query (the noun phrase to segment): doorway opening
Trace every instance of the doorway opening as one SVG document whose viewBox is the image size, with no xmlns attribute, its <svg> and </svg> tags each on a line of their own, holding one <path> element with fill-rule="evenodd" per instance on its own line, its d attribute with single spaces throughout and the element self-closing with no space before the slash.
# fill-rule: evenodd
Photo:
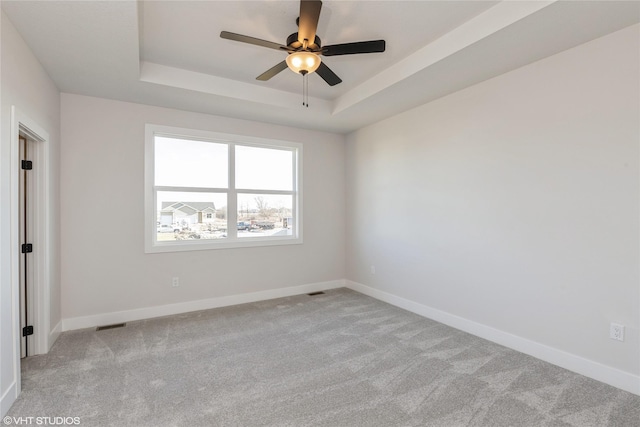
<svg viewBox="0 0 640 427">
<path fill-rule="evenodd" d="M 20 334 L 21 338 L 20 357 L 24 358 L 34 354 L 33 297 L 33 280 L 34 276 L 33 265 L 30 261 L 33 250 L 33 245 L 30 241 L 33 230 L 33 218 L 34 201 L 32 195 L 34 191 L 32 178 L 33 162 L 30 158 L 33 150 L 34 141 L 28 139 L 27 135 L 19 132 L 19 186 L 18 215 L 20 248 L 19 265 L 20 289 Z"/>
<path fill-rule="evenodd" d="M 15 339 L 16 375 L 19 379 L 19 361 L 21 357 L 47 353 L 58 333 L 52 333 L 50 326 L 50 254 L 50 240 L 49 185 L 48 173 L 49 167 L 49 135 L 44 129 L 14 106 L 12 106 L 11 137 L 11 270 L 13 297 L 12 308 Z"/>
</svg>

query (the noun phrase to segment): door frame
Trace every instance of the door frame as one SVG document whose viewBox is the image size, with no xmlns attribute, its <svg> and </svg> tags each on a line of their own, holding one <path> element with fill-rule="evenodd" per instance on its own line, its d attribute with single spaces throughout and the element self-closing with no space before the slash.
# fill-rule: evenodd
<svg viewBox="0 0 640 427">
<path fill-rule="evenodd" d="M 23 133 L 32 144 L 31 160 L 33 161 L 32 177 L 33 187 L 27 201 L 32 208 L 33 216 L 32 235 L 29 237 L 35 248 L 30 263 L 33 267 L 33 292 L 31 296 L 33 304 L 34 348 L 33 354 L 43 354 L 48 352 L 51 342 L 50 329 L 50 255 L 51 229 L 49 209 L 50 193 L 48 174 L 49 170 L 49 134 L 36 122 L 19 110 L 16 106 L 11 106 L 10 194 L 10 215 L 11 231 L 10 235 L 11 253 L 11 285 L 13 297 L 12 305 L 14 344 L 14 364 L 17 392 L 20 393 L 20 346 L 21 342 L 19 289 L 20 283 L 20 258 L 21 254 L 19 236 L 19 174 L 21 170 L 19 159 L 19 135 Z"/>
</svg>

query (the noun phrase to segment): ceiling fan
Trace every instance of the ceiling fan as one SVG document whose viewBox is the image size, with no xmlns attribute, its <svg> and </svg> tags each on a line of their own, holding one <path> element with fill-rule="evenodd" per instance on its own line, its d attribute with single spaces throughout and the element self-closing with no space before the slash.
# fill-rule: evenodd
<svg viewBox="0 0 640 427">
<path fill-rule="evenodd" d="M 316 32 L 322 6 L 322 2 L 318 0 L 301 0 L 299 17 L 296 22 L 298 26 L 298 32 L 289 35 L 286 41 L 286 46 L 281 44 L 225 31 L 221 32 L 220 37 L 226 39 L 247 43 L 278 50 L 289 53 L 286 59 L 260 75 L 255 79 L 263 81 L 267 81 L 288 67 L 294 72 L 306 75 L 315 72 L 332 87 L 343 81 L 326 65 L 322 61 L 320 56 L 331 56 L 385 52 L 385 40 L 375 40 L 322 46 L 321 41 Z"/>
</svg>

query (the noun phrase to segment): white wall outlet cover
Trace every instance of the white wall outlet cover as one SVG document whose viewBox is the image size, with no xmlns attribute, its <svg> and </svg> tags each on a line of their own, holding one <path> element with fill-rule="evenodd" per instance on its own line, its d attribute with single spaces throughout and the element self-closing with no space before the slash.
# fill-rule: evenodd
<svg viewBox="0 0 640 427">
<path fill-rule="evenodd" d="M 624 341 L 624 325 L 619 324 L 615 323 L 611 323 L 610 326 L 610 338 L 615 340 Z"/>
</svg>

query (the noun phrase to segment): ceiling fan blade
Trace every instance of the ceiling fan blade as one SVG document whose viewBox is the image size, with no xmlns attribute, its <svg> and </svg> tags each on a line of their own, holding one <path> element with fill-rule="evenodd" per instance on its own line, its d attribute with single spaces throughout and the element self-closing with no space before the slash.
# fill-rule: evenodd
<svg viewBox="0 0 640 427">
<path fill-rule="evenodd" d="M 273 42 L 267 41 L 260 39 L 252 37 L 229 32 L 227 31 L 222 31 L 220 34 L 220 38 L 251 44 L 274 49 L 281 50 L 289 50 L 286 46 Z"/>
<path fill-rule="evenodd" d="M 343 81 L 327 66 L 321 61 L 320 65 L 315 72 L 331 86 L 335 86 Z"/>
<path fill-rule="evenodd" d="M 255 80 L 266 81 L 270 79 L 288 67 L 286 61 L 282 61 L 259 76 L 255 78 L 257 79 Z"/>
<path fill-rule="evenodd" d="M 384 52 L 386 44 L 385 40 L 374 40 L 370 41 L 366 41 L 332 45 L 323 47 L 322 50 L 322 55 L 329 56 L 359 54 L 380 52 Z"/>
<path fill-rule="evenodd" d="M 301 0 L 300 5 L 299 23 L 298 34 L 298 39 L 300 43 L 304 43 L 304 39 L 308 40 L 308 45 L 312 45 L 315 44 L 315 37 L 318 23 L 322 6 L 322 2 L 319 0 Z"/>
</svg>

